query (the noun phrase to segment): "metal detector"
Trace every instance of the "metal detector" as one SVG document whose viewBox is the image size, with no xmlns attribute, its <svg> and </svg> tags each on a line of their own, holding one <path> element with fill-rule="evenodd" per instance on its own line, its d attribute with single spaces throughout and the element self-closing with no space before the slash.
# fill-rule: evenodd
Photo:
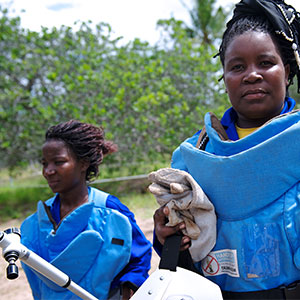
<svg viewBox="0 0 300 300">
<path fill-rule="evenodd" d="M 85 300 L 97 300 L 97 298 L 92 295 L 81 287 L 72 281 L 70 277 L 48 262 L 30 250 L 26 247 L 20 242 L 21 234 L 19 228 L 10 228 L 4 231 L 0 231 L 0 248 L 2 248 L 2 255 L 9 264 L 6 270 L 6 274 L 8 279 L 12 280 L 18 278 L 18 267 L 15 262 L 19 259 L 24 263 L 50 280 L 55 283 L 59 286 L 65 288 L 69 290 L 78 296 Z"/>
</svg>

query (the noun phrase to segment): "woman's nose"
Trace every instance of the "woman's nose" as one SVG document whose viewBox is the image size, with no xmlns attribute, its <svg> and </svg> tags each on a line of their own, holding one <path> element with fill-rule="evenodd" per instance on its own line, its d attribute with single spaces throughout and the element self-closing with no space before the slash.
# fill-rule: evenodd
<svg viewBox="0 0 300 300">
<path fill-rule="evenodd" d="M 50 165 L 47 165 L 49 166 L 43 168 L 43 173 L 45 176 L 49 176 L 54 174 L 55 173 L 55 169 L 54 166 Z"/>
<path fill-rule="evenodd" d="M 255 68 L 249 68 L 246 73 L 243 79 L 244 82 L 247 83 L 254 83 L 258 81 L 261 81 L 263 78 L 262 74 Z"/>
</svg>

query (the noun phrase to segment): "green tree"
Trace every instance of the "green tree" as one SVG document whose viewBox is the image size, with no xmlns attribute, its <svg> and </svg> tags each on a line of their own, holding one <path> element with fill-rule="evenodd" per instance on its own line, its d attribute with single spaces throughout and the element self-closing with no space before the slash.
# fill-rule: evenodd
<svg viewBox="0 0 300 300">
<path fill-rule="evenodd" d="M 195 39 L 187 37 L 184 23 L 173 19 L 158 22 L 164 37 L 159 45 L 152 46 L 137 39 L 122 46 L 118 44 L 119 39 L 112 39 L 110 25 L 100 23 L 93 28 L 90 23 L 82 23 L 78 32 L 69 27 L 53 28 L 44 28 L 38 33 L 20 28 L 20 18 L 9 18 L 6 10 L 2 10 L 0 21 L 0 80 L 1 84 L 0 103 L 0 146 L 1 164 L 10 167 L 36 160 L 43 142 L 45 130 L 51 125 L 73 118 L 103 126 L 106 132 L 106 138 L 115 141 L 119 147 L 119 151 L 103 162 L 115 167 L 132 166 L 133 173 L 135 165 L 142 166 L 144 161 L 148 164 L 171 154 L 174 149 L 181 141 L 201 128 L 204 113 L 208 110 L 223 110 L 225 99 L 222 86 L 218 81 L 220 66 L 218 60 L 212 58 L 216 51 L 213 45 L 201 44 Z"/>
<path fill-rule="evenodd" d="M 115 46 L 116 40 L 110 40 L 110 27 L 106 24 L 99 24 L 96 28 L 96 33 L 87 24 L 83 23 L 79 31 L 74 33 L 70 27 L 63 26 L 59 29 L 55 28 L 42 28 L 40 33 L 25 30 L 20 27 L 20 18 L 9 18 L 7 10 L 3 9 L 0 21 L 0 81 L 2 85 L 0 97 L 0 117 L 1 127 L 0 132 L 1 152 L 3 159 L 1 163 L 12 167 L 22 162 L 26 162 L 38 158 L 37 151 L 42 143 L 45 130 L 52 124 L 72 118 L 82 118 L 86 107 L 84 99 L 89 97 L 90 90 L 85 89 L 84 80 L 93 80 L 93 70 L 101 68 L 103 58 L 112 53 Z"/>
<path fill-rule="evenodd" d="M 232 7 L 226 9 L 222 6 L 216 7 L 217 0 L 194 0 L 194 5 L 192 9 L 188 8 L 184 0 L 180 0 L 182 4 L 189 12 L 191 20 L 192 26 L 187 28 L 188 34 L 192 37 L 200 37 L 203 42 L 207 44 L 211 44 L 215 42 L 215 39 L 221 38 L 224 30 L 226 20 L 230 11 L 231 11 Z"/>
</svg>

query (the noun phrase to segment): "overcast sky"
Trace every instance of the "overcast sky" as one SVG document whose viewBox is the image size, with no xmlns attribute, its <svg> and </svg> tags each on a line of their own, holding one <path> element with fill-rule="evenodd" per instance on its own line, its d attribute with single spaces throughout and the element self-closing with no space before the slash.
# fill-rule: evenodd
<svg viewBox="0 0 300 300">
<path fill-rule="evenodd" d="M 14 10 L 16 15 L 21 17 L 21 26 L 36 31 L 40 30 L 41 26 L 49 27 L 65 25 L 72 26 L 75 21 L 86 21 L 90 20 L 95 24 L 101 22 L 105 22 L 110 24 L 115 35 L 114 37 L 123 36 L 125 42 L 138 38 L 154 44 L 159 38 L 159 34 L 156 28 L 156 22 L 160 19 L 167 19 L 171 17 L 185 21 L 188 25 L 190 22 L 188 11 L 184 8 L 180 0 L 0 0 L 0 6 L 9 5 L 10 9 Z M 292 5 L 300 12 L 300 0 L 286 0 L 286 2 Z M 223 5 L 239 2 L 234 0 L 218 0 Z M 192 7 L 193 0 L 182 0 L 188 7 Z M 22 9 L 26 11 L 21 13 Z"/>
</svg>

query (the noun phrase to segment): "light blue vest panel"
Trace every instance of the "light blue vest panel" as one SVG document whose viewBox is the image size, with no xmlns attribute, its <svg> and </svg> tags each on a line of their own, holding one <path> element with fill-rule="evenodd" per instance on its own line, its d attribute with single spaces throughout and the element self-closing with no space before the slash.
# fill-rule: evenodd
<svg viewBox="0 0 300 300">
<path fill-rule="evenodd" d="M 63 219 L 56 232 L 54 232 L 42 202 L 40 200 L 36 213 L 25 220 L 21 227 L 22 239 L 22 243 L 30 249 L 45 259 L 65 273 L 75 282 L 99 299 L 106 299 L 113 279 L 126 265 L 129 261 L 131 253 L 132 233 L 131 225 L 128 219 L 123 215 L 117 211 L 106 207 L 105 205 L 108 194 L 90 187 L 89 194 L 89 202 L 79 207 Z M 64 288 L 58 286 L 49 280 L 23 264 L 30 285 L 35 299 L 55 300 L 58 299 L 81 299 L 72 293 Z M 50 198 L 46 203 L 50 205 L 55 198 Z"/>
<path fill-rule="evenodd" d="M 300 112 L 296 112 L 276 119 L 243 139 L 234 142 L 222 141 L 211 125 L 209 113 L 205 117 L 205 126 L 210 140 L 204 152 L 185 142 L 180 145 L 180 152 L 187 170 L 196 180 L 214 204 L 218 218 L 218 233 L 217 242 L 213 251 L 221 251 L 227 249 L 236 251 L 238 272 L 233 276 L 225 274 L 208 277 L 215 282 L 224 290 L 241 292 L 268 289 L 277 287 L 283 284 L 287 285 L 300 279 L 300 183 Z M 201 269 L 199 262 L 197 267 Z"/>
</svg>

